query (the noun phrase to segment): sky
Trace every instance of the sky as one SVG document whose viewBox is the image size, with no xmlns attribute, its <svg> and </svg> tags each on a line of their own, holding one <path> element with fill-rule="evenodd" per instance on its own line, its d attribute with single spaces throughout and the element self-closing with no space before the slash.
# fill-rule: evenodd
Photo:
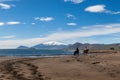
<svg viewBox="0 0 120 80">
<path fill-rule="evenodd" d="M 33 46 L 37 44 L 53 41 L 56 41 L 61 42 L 67 44 L 72 44 L 76 42 L 85 43 L 89 43 L 93 44 L 94 43 L 105 44 L 120 43 L 120 5 L 119 7 L 120 0 L 0 0 L 0 49 L 12 49 L 17 47 L 21 45 L 29 46 L 29 47 Z"/>
</svg>

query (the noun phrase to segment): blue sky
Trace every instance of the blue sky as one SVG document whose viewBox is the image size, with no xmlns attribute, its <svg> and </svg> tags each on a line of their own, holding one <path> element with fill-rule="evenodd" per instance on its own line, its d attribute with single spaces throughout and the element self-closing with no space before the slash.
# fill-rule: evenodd
<svg viewBox="0 0 120 80">
<path fill-rule="evenodd" d="M 115 43 L 120 43 L 120 5 L 119 7 L 120 0 L 0 0 L 0 47 L 1 49 L 6 48 L 15 48 L 20 45 L 31 46 L 42 43 L 52 41 L 56 41 L 61 42 L 67 44 L 71 44 L 76 42 L 87 43 L 102 43 L 106 44 Z"/>
</svg>

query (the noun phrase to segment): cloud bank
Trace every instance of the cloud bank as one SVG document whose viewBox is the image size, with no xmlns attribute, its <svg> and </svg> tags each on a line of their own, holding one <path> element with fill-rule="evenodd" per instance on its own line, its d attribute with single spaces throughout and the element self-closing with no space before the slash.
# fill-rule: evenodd
<svg viewBox="0 0 120 80">
<path fill-rule="evenodd" d="M 10 35 L 8 36 L 4 36 L 0 37 L 0 38 L 5 39 L 11 39 L 17 37 L 14 35 Z"/>
<path fill-rule="evenodd" d="M 47 36 L 39 38 L 40 37 L 36 38 L 27 39 L 15 40 L 0 40 L 0 48 L 15 48 L 20 45 L 32 46 L 37 44 L 49 41 L 66 41 L 71 39 L 75 39 L 74 40 L 78 38 L 89 37 L 103 35 L 107 35 L 116 33 L 120 33 L 120 24 L 106 24 L 102 25 L 93 25 L 88 27 L 87 25 L 86 28 L 87 29 L 80 29 L 82 28 L 72 31 L 56 32 L 57 33 L 50 34 Z"/>
</svg>

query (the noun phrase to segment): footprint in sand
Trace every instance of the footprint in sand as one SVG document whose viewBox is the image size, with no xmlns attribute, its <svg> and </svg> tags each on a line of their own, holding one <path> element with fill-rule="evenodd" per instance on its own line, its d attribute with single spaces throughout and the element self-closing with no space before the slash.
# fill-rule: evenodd
<svg viewBox="0 0 120 80">
<path fill-rule="evenodd" d="M 0 80 L 45 80 L 43 79 L 43 75 L 40 75 L 42 74 L 38 71 L 38 67 L 30 63 L 25 62 L 25 60 L 23 61 L 18 61 L 14 60 L 10 61 L 7 61 L 0 63 L 1 67 L 0 65 L 0 70 L 2 74 L 5 74 L 0 76 Z"/>
</svg>

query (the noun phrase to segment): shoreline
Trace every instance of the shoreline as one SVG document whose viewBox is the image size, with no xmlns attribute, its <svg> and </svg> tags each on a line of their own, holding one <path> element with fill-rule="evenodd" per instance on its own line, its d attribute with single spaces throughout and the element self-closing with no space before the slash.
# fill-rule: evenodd
<svg viewBox="0 0 120 80">
<path fill-rule="evenodd" d="M 72 54 L 67 54 L 69 55 L 45 55 L 43 56 L 39 55 L 35 55 L 23 56 L 0 56 L 0 58 L 8 57 L 9 58 L 49 58 L 60 57 L 73 56 Z"/>
<path fill-rule="evenodd" d="M 65 55 L 62 54 L 60 55 L 33 55 L 23 56 L 25 55 L 19 56 L 0 56 L 0 60 L 3 59 L 3 60 L 6 59 L 4 60 L 9 59 L 14 59 L 27 58 L 53 58 L 66 57 L 75 57 L 77 56 L 75 56 L 72 54 L 63 54 Z M 94 55 L 92 56 L 97 55 L 102 55 L 107 54 L 105 55 L 109 54 L 107 55 L 111 54 L 115 54 L 113 53 L 90 53 L 88 54 L 86 55 L 88 56 L 90 56 Z M 78 57 L 83 56 L 84 56 L 84 54 L 80 54 Z"/>
</svg>

